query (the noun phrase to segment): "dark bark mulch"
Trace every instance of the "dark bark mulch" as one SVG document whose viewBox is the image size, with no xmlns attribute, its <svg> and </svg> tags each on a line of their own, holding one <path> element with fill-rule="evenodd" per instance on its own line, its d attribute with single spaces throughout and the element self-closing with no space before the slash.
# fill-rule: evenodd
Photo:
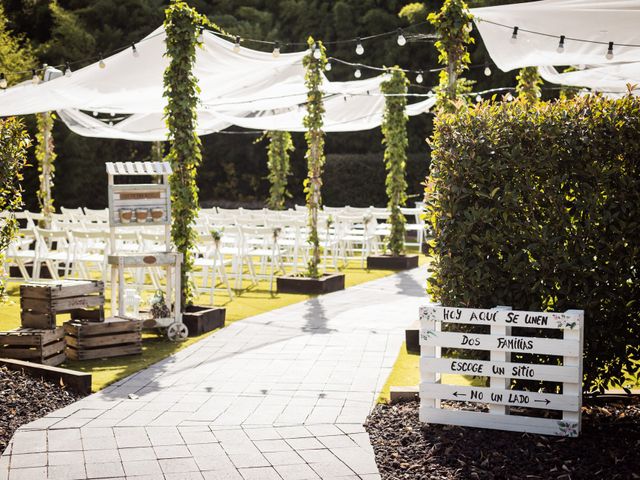
<svg viewBox="0 0 640 480">
<path fill-rule="evenodd" d="M 0 454 L 4 451 L 16 429 L 22 425 L 38 419 L 54 410 L 69 405 L 83 396 L 68 391 L 60 385 L 27 375 L 21 372 L 10 370 L 0 365 Z"/>
<path fill-rule="evenodd" d="M 566 438 L 463 427 L 421 424 L 418 419 L 419 402 L 415 401 L 393 405 L 378 405 L 370 415 L 365 426 L 369 433 L 382 479 L 560 479 L 564 480 L 600 478 L 615 479 L 640 479 L 640 401 L 637 396 L 610 400 L 598 406 L 595 401 L 583 408 L 582 433 L 579 438 Z"/>
</svg>

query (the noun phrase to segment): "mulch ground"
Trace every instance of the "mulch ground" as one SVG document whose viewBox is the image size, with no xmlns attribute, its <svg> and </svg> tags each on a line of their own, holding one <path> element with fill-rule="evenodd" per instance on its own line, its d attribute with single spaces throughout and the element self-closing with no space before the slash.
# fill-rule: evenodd
<svg viewBox="0 0 640 480">
<path fill-rule="evenodd" d="M 528 479 L 640 479 L 640 399 L 636 396 L 609 400 L 605 404 L 593 401 L 583 408 L 582 433 L 579 438 L 566 438 L 462 427 L 421 424 L 418 419 L 419 402 L 410 402 L 391 405 L 379 404 L 370 415 L 365 426 L 369 433 L 382 479 Z"/>
<path fill-rule="evenodd" d="M 38 419 L 54 410 L 68 405 L 81 398 L 81 396 L 68 391 L 58 384 L 40 379 L 0 366 L 0 454 L 4 451 L 16 429 L 22 425 Z"/>
</svg>

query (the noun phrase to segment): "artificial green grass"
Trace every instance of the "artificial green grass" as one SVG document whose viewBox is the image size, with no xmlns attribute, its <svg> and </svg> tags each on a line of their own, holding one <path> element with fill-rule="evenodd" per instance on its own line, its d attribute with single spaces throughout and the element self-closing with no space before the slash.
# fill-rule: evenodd
<svg viewBox="0 0 640 480">
<path fill-rule="evenodd" d="M 213 331 L 198 337 L 190 337 L 183 343 L 172 343 L 152 332 L 144 332 L 141 355 L 81 361 L 67 361 L 61 365 L 63 367 L 92 373 L 92 385 L 93 391 L 101 390 L 110 384 L 149 366 L 192 344 L 213 333 Z M 269 292 L 269 281 L 260 281 L 257 285 L 250 287 L 245 283 L 246 288 L 231 300 L 225 291 L 217 291 L 214 298 L 216 306 L 226 307 L 226 325 L 234 322 L 311 298 L 311 295 L 281 294 L 276 293 L 274 280 L 274 292 Z M 8 300 L 0 306 L 0 331 L 11 330 L 20 326 L 19 283 L 11 282 L 7 285 Z M 349 287 L 390 275 L 395 272 L 386 270 L 362 270 L 360 261 L 354 261 L 341 271 L 346 274 L 345 287 Z M 105 314 L 109 315 L 110 305 L 110 288 L 105 290 Z M 194 304 L 209 305 L 209 294 L 202 294 Z M 64 322 L 68 316 L 60 315 L 57 324 Z M 425 256 L 420 256 L 421 264 L 426 262 Z M 147 292 L 147 297 L 152 296 Z"/>
</svg>

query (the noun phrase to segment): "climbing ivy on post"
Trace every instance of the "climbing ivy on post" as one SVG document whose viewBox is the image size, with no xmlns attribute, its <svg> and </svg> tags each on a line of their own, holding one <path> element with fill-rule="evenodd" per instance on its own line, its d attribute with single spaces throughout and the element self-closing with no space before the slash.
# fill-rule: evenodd
<svg viewBox="0 0 640 480">
<path fill-rule="evenodd" d="M 381 85 L 381 90 L 385 97 L 385 109 L 381 126 L 383 135 L 382 141 L 386 148 L 384 154 L 385 166 L 387 171 L 386 188 L 388 199 L 389 218 L 391 230 L 387 242 L 387 250 L 394 256 L 402 255 L 404 251 L 405 227 L 406 220 L 400 209 L 405 205 L 407 197 L 406 166 L 407 157 L 406 152 L 408 144 L 406 124 L 408 119 L 406 112 L 407 101 L 406 96 L 409 82 L 404 72 L 399 67 L 394 67 L 389 70 L 389 77 Z"/>
<path fill-rule="evenodd" d="M 165 110 L 166 123 L 169 131 L 170 150 L 166 158 L 173 170 L 170 180 L 172 203 L 172 224 L 171 228 L 172 240 L 177 249 L 184 257 L 182 268 L 182 294 L 184 301 L 183 306 L 193 302 L 193 289 L 187 276 L 193 267 L 193 248 L 196 242 L 196 233 L 193 226 L 198 210 L 198 189 L 196 183 L 196 172 L 202 160 L 200 139 L 196 133 L 197 107 L 199 90 L 197 79 L 192 72 L 196 57 L 196 50 L 199 25 L 204 25 L 207 20 L 184 2 L 175 0 L 165 11 L 166 16 L 164 26 L 166 33 L 166 55 L 171 60 L 164 73 L 164 95 L 167 99 Z"/>
<path fill-rule="evenodd" d="M 6 120 L 0 120 L 0 213 L 7 214 L 0 226 L 0 270 L 4 268 L 4 256 L 7 248 L 15 236 L 18 229 L 18 224 L 13 212 L 20 210 L 22 206 L 22 188 L 20 183 L 22 179 L 22 172 L 27 160 L 26 152 L 30 142 L 27 134 L 21 121 L 15 118 L 10 118 Z M 4 297 L 5 293 L 4 272 L 0 271 L 0 298 Z"/>
<path fill-rule="evenodd" d="M 445 0 L 442 7 L 438 13 L 429 13 L 428 19 L 434 27 L 439 38 L 435 45 L 439 52 L 439 62 L 447 67 L 440 72 L 439 85 L 436 89 L 437 97 L 437 110 L 453 113 L 467 103 L 461 95 L 470 91 L 472 82 L 459 77 L 470 63 L 470 56 L 466 45 L 474 43 L 474 39 L 470 36 L 472 17 L 464 0 Z"/>
<path fill-rule="evenodd" d="M 52 132 L 55 117 L 53 113 L 49 112 L 36 114 L 37 120 L 37 128 L 35 154 L 38 163 L 39 181 L 39 185 L 37 196 L 41 212 L 44 217 L 44 227 L 49 228 L 51 224 L 51 216 L 55 211 L 52 195 L 53 181 L 55 170 L 54 164 L 56 157 Z"/>
<path fill-rule="evenodd" d="M 516 90 L 518 94 L 518 97 L 529 103 L 534 103 L 538 101 L 541 94 L 541 84 L 543 83 L 538 71 L 537 67 L 527 67 L 520 69 L 519 73 L 516 78 L 517 82 Z"/>
<path fill-rule="evenodd" d="M 293 151 L 294 147 L 290 133 L 285 131 L 269 131 L 264 135 L 269 139 L 268 152 L 268 177 L 270 184 L 269 198 L 267 202 L 268 209 L 277 210 L 284 210 L 286 198 L 292 197 L 287 188 L 287 178 L 291 173 L 290 160 L 290 156 L 289 152 Z"/>
<path fill-rule="evenodd" d="M 320 263 L 320 249 L 318 231 L 318 211 L 322 204 L 321 191 L 322 182 L 321 177 L 325 161 L 324 148 L 323 115 L 325 111 L 321 86 L 324 70 L 327 62 L 325 48 L 320 41 L 316 42 L 313 38 L 308 37 L 309 53 L 303 58 L 303 64 L 306 70 L 305 81 L 307 92 L 306 114 L 303 123 L 306 130 L 305 137 L 307 144 L 306 156 L 308 168 L 308 175 L 304 182 L 308 212 L 308 219 L 309 231 L 308 242 L 311 246 L 311 253 L 307 273 L 309 277 L 316 278 L 320 276 L 318 267 Z"/>
</svg>

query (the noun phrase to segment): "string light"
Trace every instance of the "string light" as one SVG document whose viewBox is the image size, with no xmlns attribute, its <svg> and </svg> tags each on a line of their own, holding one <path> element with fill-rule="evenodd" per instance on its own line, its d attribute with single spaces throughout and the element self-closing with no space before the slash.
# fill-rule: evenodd
<svg viewBox="0 0 640 480">
<path fill-rule="evenodd" d="M 40 82 L 40 78 L 37 73 L 35 69 L 33 69 L 32 72 L 32 80 L 33 84 L 37 84 Z"/>
<path fill-rule="evenodd" d="M 72 73 L 72 71 L 70 67 L 69 62 L 66 62 L 66 66 L 64 74 L 67 77 L 71 77 Z"/>
<path fill-rule="evenodd" d="M 202 43 L 204 42 L 204 38 L 203 34 L 204 28 L 203 26 L 199 26 L 198 29 L 198 34 L 196 39 L 198 43 Z"/>
<path fill-rule="evenodd" d="M 354 73 L 355 78 L 360 78 L 362 75 L 361 70 L 358 68 L 357 68 Z"/>
<path fill-rule="evenodd" d="M 397 44 L 402 47 L 406 45 L 407 41 L 404 35 L 403 36 L 403 32 L 402 28 L 398 28 Z"/>
<path fill-rule="evenodd" d="M 241 37 L 240 36 L 236 36 L 235 38 L 235 42 L 233 47 L 233 51 L 238 54 L 241 50 L 241 46 L 240 45 L 241 41 Z"/>
<path fill-rule="evenodd" d="M 477 95 L 475 98 L 475 101 L 478 103 L 482 101 L 482 99 L 481 95 Z"/>
<path fill-rule="evenodd" d="M 491 68 L 488 66 L 487 65 L 484 69 L 484 75 L 488 77 L 489 76 L 491 76 L 492 72 Z"/>
<path fill-rule="evenodd" d="M 614 42 L 609 42 L 608 47 L 607 53 L 606 55 L 606 59 L 609 60 L 613 59 L 614 55 L 613 50 Z"/>
<path fill-rule="evenodd" d="M 358 36 L 356 41 L 357 43 L 355 53 L 360 56 L 364 54 L 364 48 L 361 42 L 360 36 L 359 38 Z"/>
<path fill-rule="evenodd" d="M 133 44 L 131 45 L 133 57 L 137 58 L 139 57 L 139 53 L 136 47 L 135 43 L 131 43 Z"/>
<path fill-rule="evenodd" d="M 8 84 L 7 80 L 4 74 L 5 73 L 0 73 L 0 88 L 2 89 L 6 89 Z"/>
<path fill-rule="evenodd" d="M 332 66 L 331 62 L 328 61 L 325 66 L 325 70 L 327 71 L 331 71 L 332 67 Z"/>
<path fill-rule="evenodd" d="M 416 82 L 419 84 L 423 83 L 423 75 L 421 70 L 417 75 L 416 78 Z"/>
<path fill-rule="evenodd" d="M 515 43 L 517 41 L 518 35 L 519 27 L 515 26 L 513 29 L 513 30 L 511 38 L 511 43 Z"/>
<path fill-rule="evenodd" d="M 313 56 L 316 60 L 320 60 L 322 56 L 322 53 L 320 48 L 318 48 L 316 44 L 314 44 L 312 54 L 313 52 Z"/>
<path fill-rule="evenodd" d="M 107 66 L 106 65 L 103 58 L 102 59 L 102 55 L 100 55 L 99 66 L 99 68 L 103 69 Z"/>
<path fill-rule="evenodd" d="M 92 113 L 94 117 L 97 117 L 98 116 L 98 112 L 97 111 L 93 111 Z"/>
<path fill-rule="evenodd" d="M 279 42 L 275 42 L 274 47 L 272 54 L 274 58 L 276 58 L 280 56 L 280 46 Z"/>
<path fill-rule="evenodd" d="M 565 39 L 565 35 L 561 35 L 559 41 L 559 43 L 557 49 L 558 54 L 559 53 L 563 53 L 564 51 Z"/>
</svg>

